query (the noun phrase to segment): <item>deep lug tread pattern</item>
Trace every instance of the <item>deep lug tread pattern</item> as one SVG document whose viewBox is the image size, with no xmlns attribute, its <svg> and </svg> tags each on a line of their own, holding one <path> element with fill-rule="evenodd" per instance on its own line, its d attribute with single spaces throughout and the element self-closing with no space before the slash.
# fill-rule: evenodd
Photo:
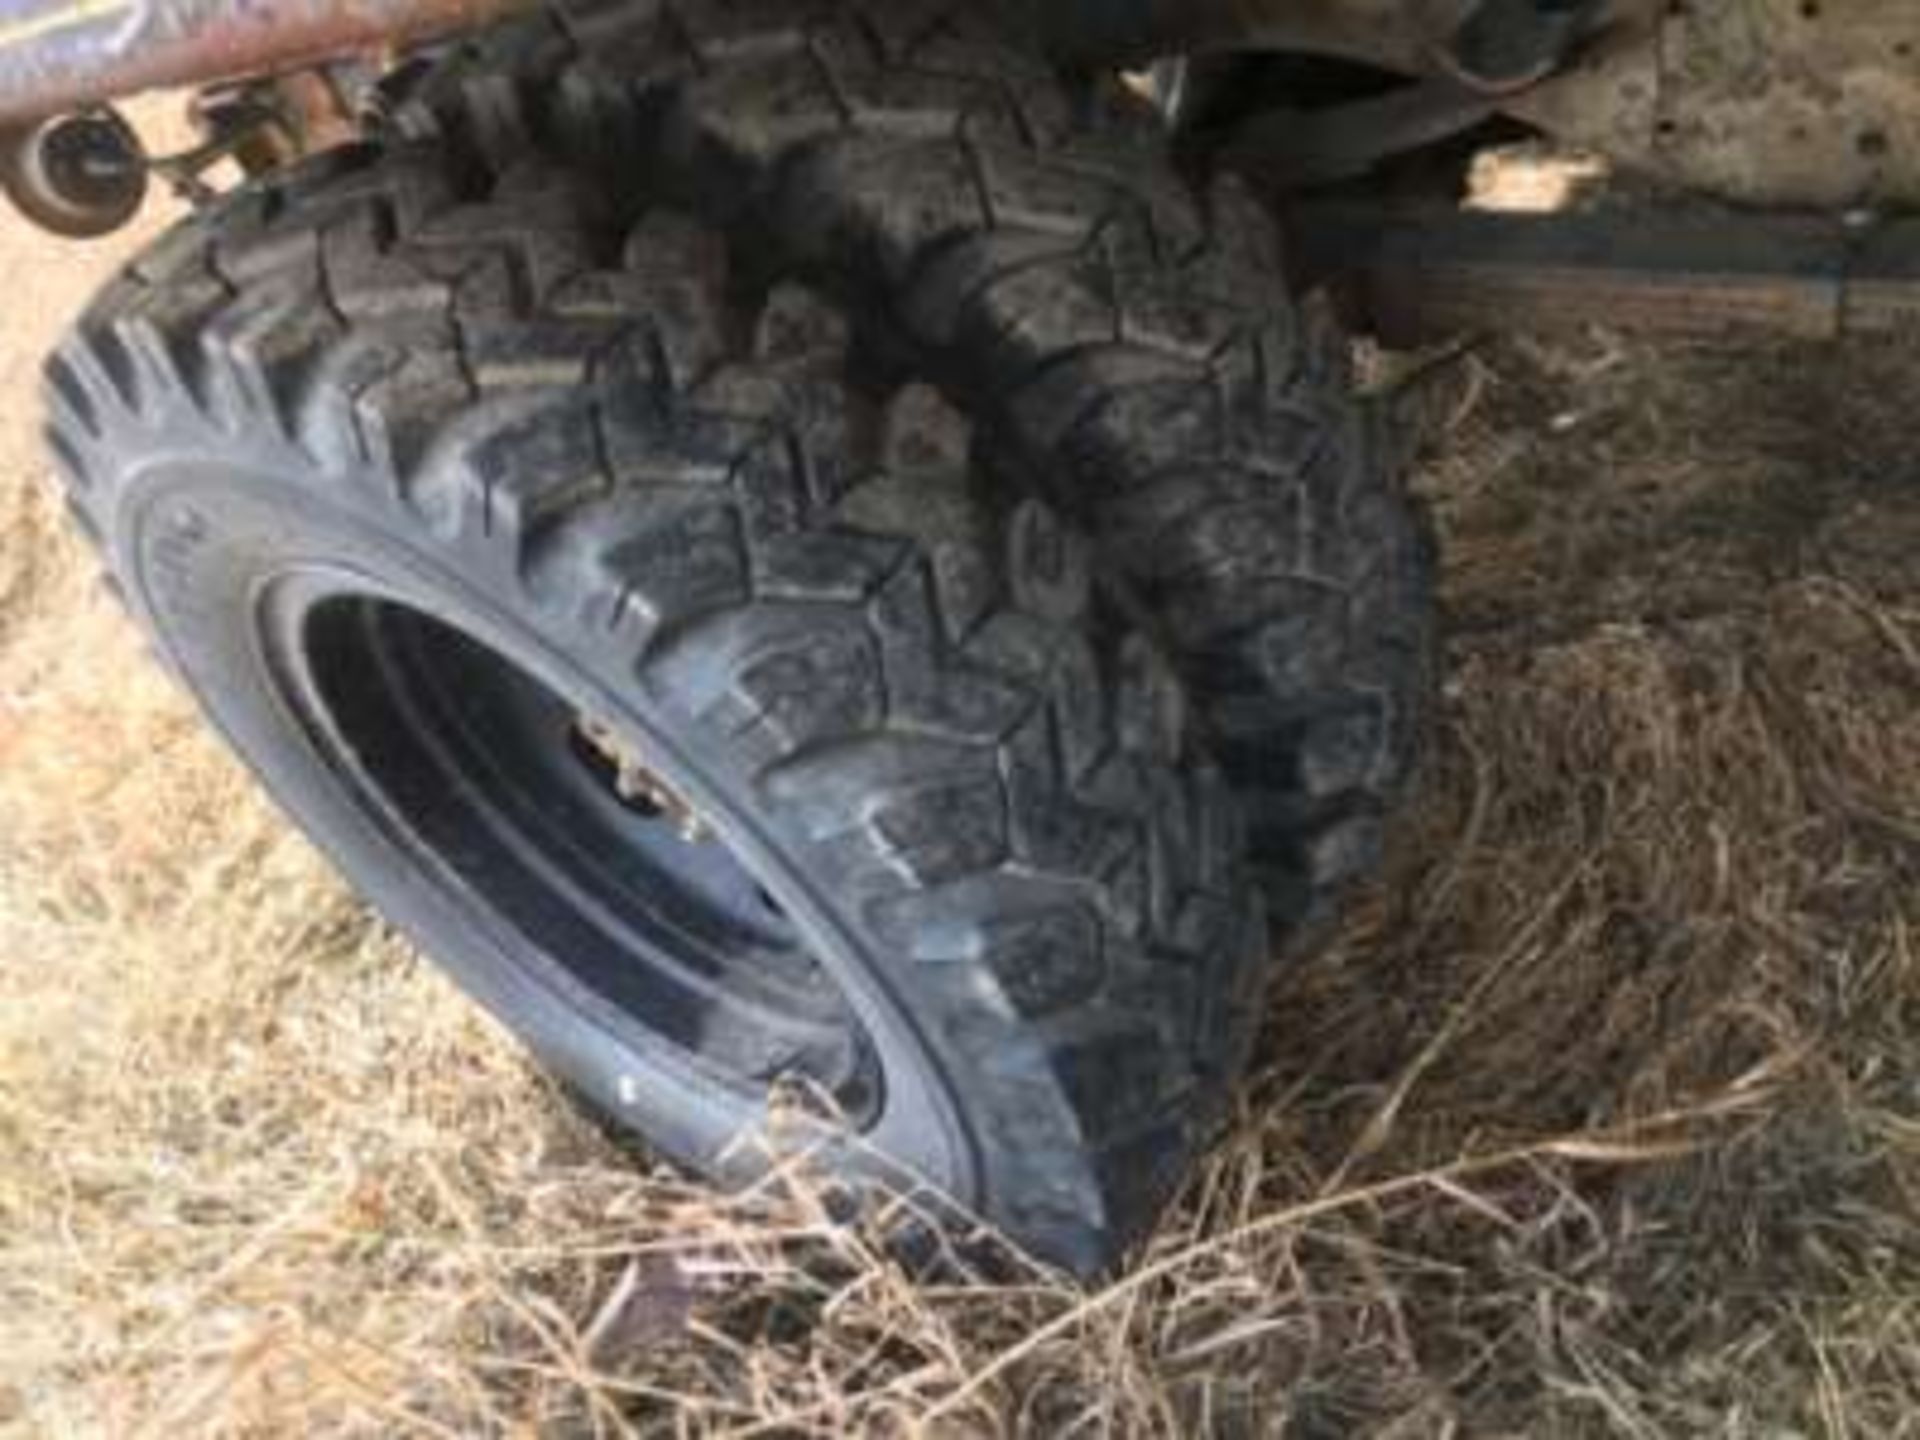
<svg viewBox="0 0 1920 1440">
<path fill-rule="evenodd" d="M 276 488 L 360 518 L 486 583 L 532 626 L 587 654 L 620 654 L 611 682 L 666 696 L 731 767 L 871 941 L 950 1079 L 985 1162 L 983 1210 L 1039 1254 L 1086 1271 L 1106 1263 L 1149 1222 L 1218 1116 L 1247 1027 L 1245 1010 L 1219 1002 L 1257 982 L 1265 944 L 1226 790 L 1179 720 L 1185 705 L 1169 666 L 1094 583 L 1086 541 L 1045 506 L 982 480 L 969 424 L 927 386 L 862 400 L 844 380 L 847 335 L 832 309 L 796 287 L 778 287 L 745 314 L 724 244 L 686 221 L 608 202 L 557 160 L 534 192 L 506 172 L 490 185 L 470 151 L 402 141 L 321 160 L 190 220 L 104 292 L 48 366 L 52 441 L 87 529 L 109 538 L 137 502 L 146 455 L 247 452 Z M 501 109 L 492 132 L 525 135 Z"/>
<path fill-rule="evenodd" d="M 1350 393 L 1342 337 L 1317 309 L 1289 297 L 1267 216 L 1232 182 L 1197 191 L 1169 164 L 1155 118 L 1114 87 L 1072 88 L 967 3 L 809 0 L 612 0 L 539 18 L 468 48 L 399 108 L 417 128 L 439 128 L 481 148 L 505 134 L 562 136 L 576 152 L 650 170 L 685 205 L 760 242 L 761 263 L 796 270 L 832 287 L 973 416 L 1010 434 L 1031 482 L 1098 537 L 1101 560 L 1165 625 L 1206 727 L 1231 712 L 1233 777 L 1246 789 L 1277 918 L 1290 930 L 1325 917 L 1343 881 L 1370 868 L 1380 819 L 1406 784 L 1432 681 L 1431 552 L 1370 417 Z M 1300 742 L 1311 733 L 1317 746 L 1366 751 L 1334 805 L 1297 803 L 1328 771 Z M 497 106 L 503 73 L 519 77 L 517 127 L 469 120 L 474 84 Z"/>
</svg>

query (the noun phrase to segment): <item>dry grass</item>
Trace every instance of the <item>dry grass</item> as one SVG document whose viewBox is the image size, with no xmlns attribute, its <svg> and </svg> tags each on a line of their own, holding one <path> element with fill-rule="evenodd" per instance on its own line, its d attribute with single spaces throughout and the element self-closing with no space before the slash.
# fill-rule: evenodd
<svg viewBox="0 0 1920 1440">
<path fill-rule="evenodd" d="M 1835 353 L 1744 344 L 1651 352 L 1599 337 L 1487 351 L 1454 370 L 1435 410 L 1445 458 L 1424 475 L 1447 547 L 1452 679 L 1426 785 L 1391 874 L 1327 948 L 1279 982 L 1265 1062 L 1237 1123 L 1138 1268 L 1100 1293 L 1012 1271 L 996 1287 L 911 1284 L 864 1232 L 833 1226 L 798 1179 L 724 1202 L 648 1167 L 577 1118 L 501 1037 L 364 914 L 219 753 L 87 577 L 27 448 L 31 361 L 99 269 L 9 228 L 0 255 L 14 292 L 0 367 L 7 417 L 0 485 L 0 1426 L 41 1435 L 776 1433 L 780 1434 L 1885 1436 L 1920 1433 L 1920 636 L 1920 504 L 1910 412 L 1920 399 L 1920 351 Z"/>
</svg>

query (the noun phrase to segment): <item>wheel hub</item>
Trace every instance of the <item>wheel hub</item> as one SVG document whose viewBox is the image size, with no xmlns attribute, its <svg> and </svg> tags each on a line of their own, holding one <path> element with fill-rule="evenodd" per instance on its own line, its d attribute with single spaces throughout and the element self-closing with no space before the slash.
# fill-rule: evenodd
<svg viewBox="0 0 1920 1440">
<path fill-rule="evenodd" d="M 646 816 L 666 819 L 689 845 L 712 841 L 713 831 L 688 802 L 641 760 L 633 748 L 610 723 L 584 713 L 576 719 L 573 735 L 588 756 L 607 766 L 606 777 L 614 794 L 623 802 Z"/>
<path fill-rule="evenodd" d="M 781 878 L 760 873 L 621 725 L 567 700 L 484 642 L 420 612 L 361 593 L 299 596 L 291 625 L 302 679 L 289 696 L 355 790 L 383 812 L 426 871 L 450 872 L 456 887 L 606 1006 L 593 1008 L 669 1041 L 691 1065 L 749 1100 L 782 1080 L 797 1080 L 828 1097 L 855 1124 L 875 1112 L 883 1091 L 870 1041 L 843 991 L 780 900 Z"/>
</svg>

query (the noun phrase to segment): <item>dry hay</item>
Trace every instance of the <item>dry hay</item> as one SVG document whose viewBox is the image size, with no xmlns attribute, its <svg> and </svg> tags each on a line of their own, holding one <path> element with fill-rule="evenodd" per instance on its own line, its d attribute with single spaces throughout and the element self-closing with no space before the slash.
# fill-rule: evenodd
<svg viewBox="0 0 1920 1440">
<path fill-rule="evenodd" d="M 579 1118 L 496 1031 L 361 911 L 222 756 L 89 579 L 24 446 L 0 453 L 0 1423 L 30 1434 L 873 1434 L 1881 1436 L 1920 1432 L 1920 964 L 1920 725 L 1920 498 L 1910 451 L 1920 354 L 1731 344 L 1657 351 L 1586 337 L 1474 352 L 1426 392 L 1436 451 L 1422 478 L 1446 547 L 1451 676 L 1425 785 L 1388 875 L 1340 932 L 1278 982 L 1263 1067 L 1223 1142 L 1139 1266 L 1100 1292 L 1001 1264 L 995 1284 L 914 1283 L 863 1228 L 837 1225 L 799 1174 L 725 1201 L 649 1166 Z M 47 277 L 0 357 L 11 436 L 27 439 L 29 361 L 98 267 L 6 232 L 0 262 Z"/>
</svg>

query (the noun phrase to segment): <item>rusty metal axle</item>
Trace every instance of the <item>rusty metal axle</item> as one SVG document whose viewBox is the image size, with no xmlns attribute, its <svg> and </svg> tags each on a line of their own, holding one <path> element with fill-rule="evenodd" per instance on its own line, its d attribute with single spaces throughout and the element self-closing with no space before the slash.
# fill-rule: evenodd
<svg viewBox="0 0 1920 1440">
<path fill-rule="evenodd" d="M 214 82 L 299 69 L 352 53 L 417 42 L 481 24 L 522 6 L 524 0 L 179 0 L 0 0 L 0 127 L 16 125 L 150 89 Z"/>
</svg>

